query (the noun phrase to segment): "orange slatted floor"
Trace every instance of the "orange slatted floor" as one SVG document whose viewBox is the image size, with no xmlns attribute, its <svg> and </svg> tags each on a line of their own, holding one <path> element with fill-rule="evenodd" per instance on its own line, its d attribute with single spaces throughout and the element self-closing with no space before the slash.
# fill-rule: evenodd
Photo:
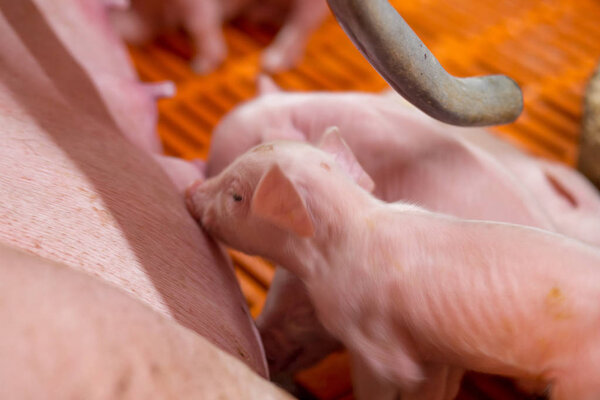
<svg viewBox="0 0 600 400">
<path fill-rule="evenodd" d="M 497 132 L 535 154 L 563 161 L 570 164 L 574 163 L 582 113 L 582 98 L 586 83 L 600 57 L 600 2 L 592 0 L 457 0 L 450 2 L 438 0 L 391 0 L 401 14 L 450 73 L 460 76 L 500 73 L 508 74 L 519 83 L 524 92 L 525 106 L 522 116 L 513 124 L 495 128 Z M 194 76 L 187 63 L 191 55 L 189 41 L 181 34 L 172 34 L 146 46 L 130 48 L 136 66 L 143 80 L 154 81 L 169 79 L 176 82 L 178 91 L 175 98 L 160 101 L 159 131 L 167 153 L 186 158 L 206 157 L 212 129 L 226 112 L 254 95 L 259 53 L 273 37 L 273 27 L 253 26 L 241 20 L 224 27 L 230 54 L 225 64 L 209 76 Z M 276 83 L 288 90 L 358 90 L 376 92 L 386 88 L 385 83 L 355 49 L 331 16 L 312 37 L 303 60 L 297 68 L 275 76 Z M 352 399 L 346 354 L 336 354 L 317 366 L 299 374 L 297 380 L 318 399 Z M 258 259 L 231 251 L 243 291 L 255 316 L 260 312 L 273 271 L 271 266 Z M 526 399 L 508 381 L 481 375 L 471 374 L 465 378 L 459 399 Z"/>
</svg>

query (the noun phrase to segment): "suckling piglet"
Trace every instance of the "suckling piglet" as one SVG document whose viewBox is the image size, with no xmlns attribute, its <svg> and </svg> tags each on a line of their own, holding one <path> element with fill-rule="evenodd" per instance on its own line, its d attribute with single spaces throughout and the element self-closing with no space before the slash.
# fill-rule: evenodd
<svg viewBox="0 0 600 400">
<path fill-rule="evenodd" d="M 218 176 L 188 188 L 188 207 L 203 227 L 221 241 L 246 253 L 263 255 L 302 278 L 322 325 L 348 348 L 352 358 L 355 393 L 359 399 L 388 399 L 400 392 L 403 399 L 452 399 L 456 393 L 462 368 L 524 379 L 544 380 L 552 384 L 550 396 L 554 400 L 594 400 L 600 398 L 600 250 L 576 240 L 544 230 L 512 224 L 462 219 L 432 212 L 406 203 L 384 203 L 368 193 L 369 179 L 336 131 L 326 132 L 319 149 L 303 143 L 281 141 L 259 145 L 237 159 Z"/>
<path fill-rule="evenodd" d="M 559 164 L 532 157 L 484 130 L 453 127 L 433 120 L 421 112 L 384 96 L 362 93 L 330 93 L 324 92 L 298 93 L 281 91 L 271 80 L 263 76 L 258 80 L 261 96 L 235 109 L 220 122 L 213 133 L 207 171 L 209 177 L 217 174 L 244 152 L 259 143 L 283 139 L 317 143 L 327 126 L 339 125 L 341 134 L 363 168 L 375 183 L 374 195 L 384 201 L 403 201 L 420 205 L 430 210 L 465 218 L 524 224 L 558 232 L 595 244 L 600 244 L 600 198 L 597 191 L 575 171 Z M 293 392 L 293 373 L 314 363 L 339 346 L 339 342 L 328 336 L 317 320 L 302 283 L 285 269 L 277 268 L 266 302 L 257 322 L 262 337 L 272 379 Z"/>
</svg>

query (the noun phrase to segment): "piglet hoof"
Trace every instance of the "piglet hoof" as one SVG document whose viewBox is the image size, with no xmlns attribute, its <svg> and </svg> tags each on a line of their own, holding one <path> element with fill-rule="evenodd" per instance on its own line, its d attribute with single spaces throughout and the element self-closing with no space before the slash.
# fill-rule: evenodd
<svg viewBox="0 0 600 400">
<path fill-rule="evenodd" d="M 273 80 L 267 75 L 261 72 L 257 78 L 256 84 L 257 86 L 257 91 L 259 95 L 265 95 L 267 94 L 281 92 L 281 90 Z"/>
<path fill-rule="evenodd" d="M 285 53 L 278 50 L 271 50 L 267 49 L 263 54 L 261 58 L 261 66 L 262 70 L 268 73 L 276 73 L 291 69 L 296 63 L 297 59 L 293 57 L 287 57 Z"/>
</svg>

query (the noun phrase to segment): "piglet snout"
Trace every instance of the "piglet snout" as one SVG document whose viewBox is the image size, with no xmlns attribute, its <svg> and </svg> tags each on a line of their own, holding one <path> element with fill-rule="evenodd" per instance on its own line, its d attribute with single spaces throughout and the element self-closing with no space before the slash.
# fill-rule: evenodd
<svg viewBox="0 0 600 400">
<path fill-rule="evenodd" d="M 204 183 L 204 179 L 197 179 L 186 189 L 185 194 L 185 200 L 188 211 L 190 212 L 195 219 L 200 220 L 202 216 L 202 210 L 201 206 L 203 203 L 199 198 L 199 190 L 200 186 Z"/>
</svg>

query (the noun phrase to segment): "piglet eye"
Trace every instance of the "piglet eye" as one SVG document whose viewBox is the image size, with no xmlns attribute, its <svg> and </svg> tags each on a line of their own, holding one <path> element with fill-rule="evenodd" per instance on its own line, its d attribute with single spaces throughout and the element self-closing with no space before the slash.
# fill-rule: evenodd
<svg viewBox="0 0 600 400">
<path fill-rule="evenodd" d="M 233 196 L 234 201 L 239 202 L 241 202 L 243 198 L 242 197 L 241 195 L 237 194 L 234 193 Z"/>
</svg>

